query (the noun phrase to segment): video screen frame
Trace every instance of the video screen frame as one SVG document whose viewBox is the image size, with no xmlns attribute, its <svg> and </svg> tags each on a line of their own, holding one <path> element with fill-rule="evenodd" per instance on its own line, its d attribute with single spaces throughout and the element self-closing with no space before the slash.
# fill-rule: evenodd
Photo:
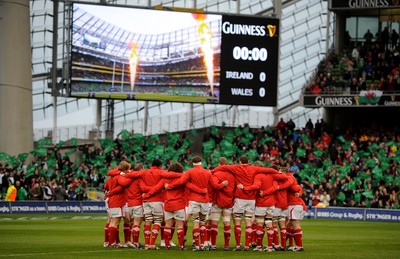
<svg viewBox="0 0 400 259">
<path fill-rule="evenodd" d="M 232 51 L 223 54 L 223 37 L 232 42 L 239 36 L 223 35 L 222 23 L 228 18 L 221 14 L 181 12 L 134 7 L 80 3 L 72 3 L 71 26 L 70 69 L 70 97 L 175 102 L 227 104 L 239 104 L 265 106 L 276 106 L 277 82 L 277 53 L 279 37 L 279 20 L 272 19 L 275 29 L 274 35 L 269 35 L 277 49 L 272 52 L 272 64 L 257 64 L 248 60 L 233 60 Z M 268 78 L 272 78 L 276 82 L 252 82 L 244 80 L 220 80 L 233 71 L 224 71 L 221 56 L 229 56 L 225 61 L 225 66 L 232 70 L 232 67 L 255 69 L 258 73 L 266 67 L 269 72 Z M 231 19 L 247 22 L 254 19 L 263 24 L 271 18 L 261 17 L 231 17 Z M 239 35 L 246 40 L 239 39 L 241 46 L 231 46 L 235 49 L 244 49 L 247 41 L 257 42 L 264 49 L 259 38 L 255 41 L 247 36 Z M 254 98 L 248 93 L 260 93 L 262 89 L 264 94 Z M 238 96 L 234 96 L 233 86 L 235 90 Z M 256 25 L 258 32 L 260 26 Z"/>
</svg>

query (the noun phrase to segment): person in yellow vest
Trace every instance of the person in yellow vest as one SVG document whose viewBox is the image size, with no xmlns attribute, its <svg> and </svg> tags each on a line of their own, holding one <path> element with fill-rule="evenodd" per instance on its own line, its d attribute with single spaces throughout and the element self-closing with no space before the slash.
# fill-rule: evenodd
<svg viewBox="0 0 400 259">
<path fill-rule="evenodd" d="M 9 181 L 9 185 L 5 199 L 5 201 L 15 201 L 16 199 L 17 194 L 17 190 L 12 181 Z"/>
</svg>

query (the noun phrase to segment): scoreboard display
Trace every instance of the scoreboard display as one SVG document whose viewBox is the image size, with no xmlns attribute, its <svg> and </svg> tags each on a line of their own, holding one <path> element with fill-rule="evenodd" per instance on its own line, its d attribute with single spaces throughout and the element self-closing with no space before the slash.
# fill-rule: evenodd
<svg viewBox="0 0 400 259">
<path fill-rule="evenodd" d="M 86 4 L 72 3 L 71 51 L 70 60 L 70 96 L 75 97 L 182 102 L 266 106 L 277 106 L 277 84 L 279 40 L 279 19 L 263 17 L 197 13 Z"/>
<path fill-rule="evenodd" d="M 275 19 L 223 15 L 222 20 L 221 61 L 221 75 L 220 79 L 221 87 L 221 95 L 220 102 L 227 104 L 257 105 L 264 106 L 276 106 L 277 98 L 277 75 L 279 38 L 278 34 L 279 28 L 279 21 Z"/>
</svg>

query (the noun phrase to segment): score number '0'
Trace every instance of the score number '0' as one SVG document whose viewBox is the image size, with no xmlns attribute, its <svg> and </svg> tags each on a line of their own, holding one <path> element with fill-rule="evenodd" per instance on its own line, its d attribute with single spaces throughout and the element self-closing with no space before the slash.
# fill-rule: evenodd
<svg viewBox="0 0 400 259">
<path fill-rule="evenodd" d="M 235 60 L 239 60 L 258 61 L 266 61 L 268 58 L 268 52 L 266 48 L 258 48 L 256 47 L 250 50 L 246 47 L 242 47 L 236 46 L 233 49 L 233 57 Z"/>
</svg>

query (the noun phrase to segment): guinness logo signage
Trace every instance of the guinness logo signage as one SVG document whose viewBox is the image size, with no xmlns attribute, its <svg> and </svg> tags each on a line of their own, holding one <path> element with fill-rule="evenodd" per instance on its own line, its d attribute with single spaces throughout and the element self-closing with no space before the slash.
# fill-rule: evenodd
<svg viewBox="0 0 400 259">
<path fill-rule="evenodd" d="M 330 8 L 331 10 L 340 9 L 375 9 L 390 8 L 394 8 L 399 7 L 400 1 L 400 0 L 330 0 Z"/>
</svg>

